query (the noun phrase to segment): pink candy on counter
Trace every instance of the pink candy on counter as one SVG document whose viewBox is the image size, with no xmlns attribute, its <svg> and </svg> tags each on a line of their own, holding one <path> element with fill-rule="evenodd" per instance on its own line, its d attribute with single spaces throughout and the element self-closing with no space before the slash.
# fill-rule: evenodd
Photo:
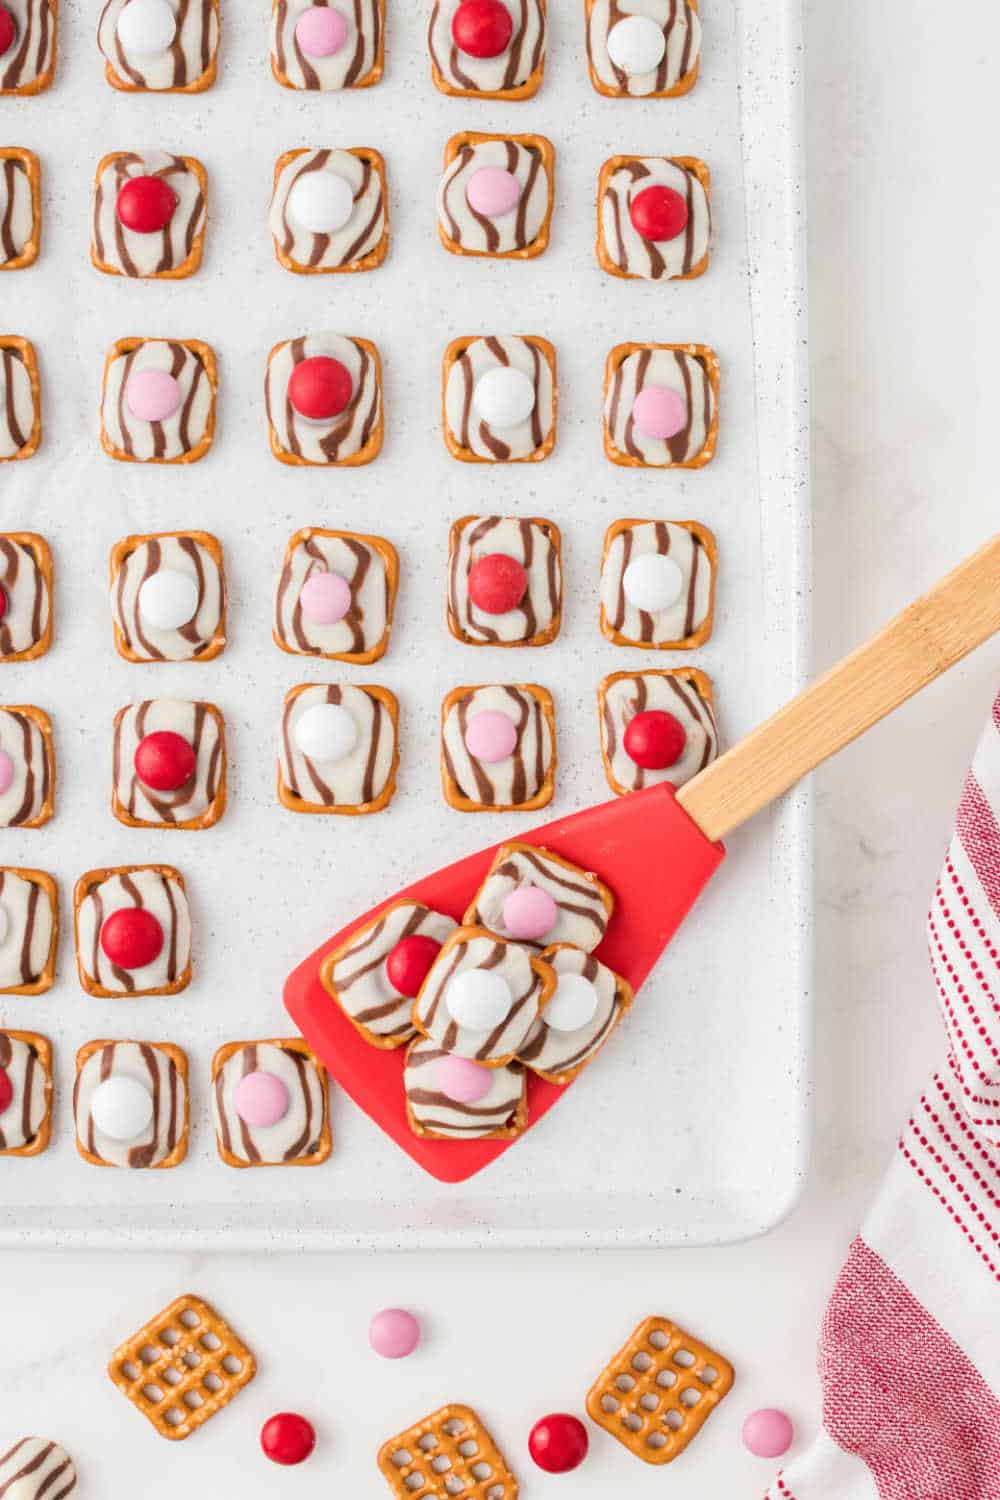
<svg viewBox="0 0 1000 1500">
<path fill-rule="evenodd" d="M 465 735 L 465 745 L 470 755 L 488 764 L 497 763 L 508 758 L 514 751 L 517 741 L 517 730 L 514 721 L 506 714 L 493 710 L 484 710 L 470 718 Z"/>
<path fill-rule="evenodd" d="M 516 940 L 531 941 L 544 937 L 556 923 L 558 910 L 555 900 L 548 892 L 539 887 L 530 884 L 520 886 L 509 894 L 504 901 L 502 912 L 504 925 L 508 934 Z"/>
<path fill-rule="evenodd" d="M 236 1087 L 233 1100 L 237 1115 L 247 1124 L 253 1127 L 265 1127 L 274 1125 L 286 1117 L 289 1106 L 289 1097 L 286 1085 L 276 1074 L 263 1070 L 258 1070 L 244 1076 Z"/>
<path fill-rule="evenodd" d="M 513 211 L 518 205 L 521 195 L 521 188 L 515 176 L 503 168 L 492 166 L 477 169 L 470 177 L 466 189 L 466 199 L 472 210 L 489 218 L 501 217 Z"/>
<path fill-rule="evenodd" d="M 437 1070 L 437 1084 L 442 1093 L 454 1102 L 474 1105 L 487 1095 L 491 1086 L 490 1070 L 473 1061 L 450 1053 L 439 1062 Z"/>
<path fill-rule="evenodd" d="M 303 12 L 295 25 L 295 38 L 304 53 L 312 57 L 326 57 L 335 55 L 342 49 L 347 39 L 348 31 L 346 19 L 340 11 L 332 6 L 315 6 Z"/>
<path fill-rule="evenodd" d="M 687 410 L 685 402 L 679 393 L 667 387 L 651 384 L 639 391 L 633 404 L 632 414 L 635 424 L 643 435 L 655 439 L 666 440 L 683 430 L 687 421 Z"/>
<path fill-rule="evenodd" d="M 315 571 L 307 578 L 300 591 L 299 602 L 303 613 L 309 621 L 322 625 L 333 624 L 344 618 L 351 606 L 352 599 L 350 587 L 344 577 L 329 571 Z"/>
<path fill-rule="evenodd" d="M 745 1419 L 742 1429 L 742 1439 L 747 1449 L 756 1456 L 770 1459 L 779 1457 L 786 1453 L 792 1442 L 794 1434 L 793 1424 L 785 1413 L 776 1409 L 758 1409 Z"/>
<path fill-rule="evenodd" d="M 166 420 L 178 410 L 181 404 L 181 388 L 176 379 L 165 371 L 148 369 L 134 372 L 128 379 L 126 389 L 126 399 L 130 412 L 138 419 L 153 422 Z"/>
<path fill-rule="evenodd" d="M 371 1321 L 369 1328 L 369 1343 L 374 1352 L 384 1358 L 395 1359 L 406 1357 L 416 1349 L 420 1338 L 420 1327 L 418 1321 L 410 1312 L 400 1308 L 389 1308 L 378 1312 Z"/>
</svg>

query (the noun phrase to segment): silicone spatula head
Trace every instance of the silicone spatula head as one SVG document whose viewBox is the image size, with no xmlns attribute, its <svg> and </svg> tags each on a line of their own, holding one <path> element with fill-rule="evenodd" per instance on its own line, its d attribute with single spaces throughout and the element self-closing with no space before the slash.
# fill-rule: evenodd
<svg viewBox="0 0 1000 1500">
<path fill-rule="evenodd" d="M 597 956 L 638 990 L 724 855 L 722 846 L 707 839 L 664 784 L 511 836 L 542 847 L 594 873 L 612 889 L 616 906 Z M 322 959 L 388 905 L 388 901 L 352 920 L 288 976 L 284 1002 L 296 1024 L 336 1081 L 417 1163 L 441 1181 L 459 1182 L 475 1174 L 516 1142 L 511 1140 L 447 1141 L 415 1136 L 407 1122 L 402 1078 L 405 1048 L 382 1052 L 371 1047 L 347 1019 L 319 981 Z M 470 906 L 498 848 L 499 843 L 430 874 L 391 898 L 411 897 L 458 920 Z M 529 1080 L 529 1129 L 571 1085 L 556 1086 L 533 1076 Z"/>
</svg>

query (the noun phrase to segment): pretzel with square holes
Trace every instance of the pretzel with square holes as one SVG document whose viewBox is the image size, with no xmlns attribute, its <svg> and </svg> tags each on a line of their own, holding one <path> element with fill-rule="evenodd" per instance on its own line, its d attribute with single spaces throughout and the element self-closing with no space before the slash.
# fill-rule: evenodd
<svg viewBox="0 0 1000 1500">
<path fill-rule="evenodd" d="M 177 1299 L 115 1351 L 108 1366 L 108 1376 L 129 1401 L 149 1420 L 160 1435 L 174 1441 L 183 1440 L 223 1408 L 256 1374 L 256 1357 L 210 1305 L 191 1293 Z"/>
<path fill-rule="evenodd" d="M 452 1404 L 442 1408 L 385 1443 L 378 1453 L 378 1465 L 397 1500 L 454 1500 L 456 1493 L 466 1500 L 516 1500 L 520 1486 L 478 1415 L 466 1405 Z"/>
<path fill-rule="evenodd" d="M 645 1318 L 598 1378 L 587 1396 L 586 1407 L 590 1417 L 637 1457 L 652 1465 L 664 1465 L 674 1460 L 688 1446 L 733 1384 L 733 1366 L 723 1357 L 667 1319 L 653 1316 Z"/>
</svg>

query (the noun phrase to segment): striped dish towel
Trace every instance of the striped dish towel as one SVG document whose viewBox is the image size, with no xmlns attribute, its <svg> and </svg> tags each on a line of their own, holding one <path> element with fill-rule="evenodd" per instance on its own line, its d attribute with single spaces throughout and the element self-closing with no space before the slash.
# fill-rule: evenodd
<svg viewBox="0 0 1000 1500">
<path fill-rule="evenodd" d="M 824 1428 L 818 1441 L 775 1479 L 767 1500 L 1000 1500 L 1000 989 L 1000 700 L 998 696 L 966 783 L 945 865 L 936 888 L 929 917 L 929 955 L 947 1035 L 948 1055 L 907 1122 L 888 1176 L 839 1277 L 825 1315 L 819 1349 Z"/>
</svg>

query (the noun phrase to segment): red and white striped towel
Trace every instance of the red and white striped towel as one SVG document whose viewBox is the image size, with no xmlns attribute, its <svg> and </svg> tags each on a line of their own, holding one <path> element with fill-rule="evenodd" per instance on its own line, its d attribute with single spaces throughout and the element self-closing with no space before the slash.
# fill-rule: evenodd
<svg viewBox="0 0 1000 1500">
<path fill-rule="evenodd" d="M 905 1126 L 892 1167 L 834 1288 L 820 1339 L 824 1431 L 810 1449 L 776 1478 L 767 1500 L 1000 1500 L 1000 992 L 1000 695 L 966 782 L 949 850 L 928 917 L 930 957 L 947 1033 L 948 1055 Z"/>
</svg>

